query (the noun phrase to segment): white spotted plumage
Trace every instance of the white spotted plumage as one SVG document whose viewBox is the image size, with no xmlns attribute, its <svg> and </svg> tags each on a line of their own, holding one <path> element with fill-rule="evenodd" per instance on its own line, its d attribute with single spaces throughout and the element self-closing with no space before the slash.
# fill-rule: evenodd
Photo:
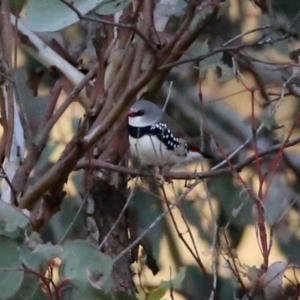
<svg viewBox="0 0 300 300">
<path fill-rule="evenodd" d="M 140 100 L 133 105 L 128 112 L 128 127 L 129 135 L 130 153 L 136 157 L 142 165 L 149 165 L 162 167 L 178 165 L 191 162 L 202 158 L 200 152 L 190 150 L 188 145 L 185 140 L 180 137 L 174 136 L 167 124 L 161 122 L 163 115 L 163 113 L 160 108 L 153 103 L 146 100 Z"/>
</svg>

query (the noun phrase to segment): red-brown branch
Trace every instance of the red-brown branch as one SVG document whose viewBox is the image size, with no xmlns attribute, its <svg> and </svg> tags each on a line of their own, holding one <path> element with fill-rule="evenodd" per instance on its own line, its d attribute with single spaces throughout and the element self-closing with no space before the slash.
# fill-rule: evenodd
<svg viewBox="0 0 300 300">
<path fill-rule="evenodd" d="M 278 144 L 271 147 L 267 150 L 261 152 L 256 155 L 255 154 L 247 158 L 245 161 L 227 168 L 218 169 L 210 171 L 198 173 L 184 172 L 171 172 L 164 174 L 166 178 L 174 180 L 184 180 L 201 179 L 210 178 L 230 173 L 232 172 L 232 167 L 235 171 L 239 172 L 245 167 L 249 165 L 255 161 L 257 157 L 261 158 L 265 156 L 275 152 L 281 149 L 282 144 Z M 78 163 L 74 169 L 76 171 L 82 169 L 90 169 L 108 170 L 127 174 L 133 177 L 139 176 L 144 177 L 151 177 L 154 175 L 146 171 L 143 171 L 135 169 L 112 164 L 102 161 L 94 160 L 89 161 L 83 161 Z M 291 147 L 299 143 L 300 143 L 300 137 L 285 143 L 285 148 Z"/>
</svg>

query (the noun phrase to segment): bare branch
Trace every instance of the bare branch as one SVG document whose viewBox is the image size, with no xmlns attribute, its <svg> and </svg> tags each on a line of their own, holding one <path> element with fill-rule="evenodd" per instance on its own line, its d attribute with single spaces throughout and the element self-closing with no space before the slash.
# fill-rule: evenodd
<svg viewBox="0 0 300 300">
<path fill-rule="evenodd" d="M 142 172 L 139 170 L 134 169 L 111 164 L 103 161 L 93 160 L 87 161 L 79 162 L 76 166 L 74 170 L 86 169 L 93 168 L 113 171 L 127 174 L 133 177 L 139 176 L 142 177 L 153 177 L 153 174 L 145 171 Z M 214 168 L 210 171 L 198 173 L 180 172 L 172 172 L 164 174 L 165 178 L 176 180 L 182 180 L 203 179 L 210 178 L 230 173 L 232 172 L 232 167 L 226 167 L 228 168 L 214 169 Z M 267 150 L 260 152 L 256 155 L 254 154 L 246 159 L 245 161 L 235 165 L 233 165 L 233 169 L 239 172 L 245 167 L 251 164 L 256 161 L 257 157 L 261 158 L 267 155 L 274 153 L 282 148 L 282 144 L 278 144 L 271 147 Z M 286 141 L 284 148 L 288 148 L 300 143 L 300 138 L 296 138 L 292 140 L 287 142 Z"/>
<path fill-rule="evenodd" d="M 40 63 L 50 70 L 54 68 L 58 70 L 63 74 L 75 85 L 80 84 L 78 83 L 84 79 L 84 75 L 74 67 L 68 62 L 60 56 L 48 46 L 35 34 L 26 27 L 20 19 L 16 24 L 16 17 L 11 14 L 10 17 L 11 23 L 14 27 L 17 23 L 21 42 L 21 46 L 31 55 L 37 59 Z M 88 108 L 90 107 L 89 102 L 85 89 L 83 89 L 80 94 L 83 100 L 84 107 Z"/>
<path fill-rule="evenodd" d="M 101 17 L 96 18 L 85 16 L 71 3 L 65 0 L 59 0 L 75 12 L 80 20 L 84 20 L 108 25 L 132 30 L 135 33 L 144 41 L 147 46 L 153 53 L 157 53 L 157 50 L 152 43 L 147 37 L 147 36 L 138 29 L 135 25 L 131 24 L 117 23 L 103 19 L 99 18 Z M 147 1 L 150 2 L 152 1 Z"/>
</svg>

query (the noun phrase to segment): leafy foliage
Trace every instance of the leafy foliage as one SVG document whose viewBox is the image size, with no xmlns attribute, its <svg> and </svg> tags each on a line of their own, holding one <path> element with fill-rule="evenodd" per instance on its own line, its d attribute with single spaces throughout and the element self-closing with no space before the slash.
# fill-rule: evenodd
<svg viewBox="0 0 300 300">
<path fill-rule="evenodd" d="M 65 246 L 64 250 L 60 256 L 63 262 L 60 274 L 62 278 L 68 278 L 81 293 L 89 293 L 89 290 L 93 287 L 99 290 L 104 290 L 112 270 L 112 263 L 111 259 L 107 256 L 99 252 L 96 248 L 92 247 L 89 243 L 81 240 L 74 240 Z"/>
<path fill-rule="evenodd" d="M 75 12 L 59 0 L 48 1 L 44 0 L 39 1 L 31 0 L 26 7 L 26 20 L 28 25 L 31 30 L 36 31 L 58 31 L 79 21 L 79 19 Z M 102 0 L 94 1 L 76 0 L 73 3 L 76 8 L 83 14 L 85 14 L 99 5 L 104 1 Z"/>
<path fill-rule="evenodd" d="M 12 206 L 2 201 L 0 201 L 0 229 L 1 235 L 4 235 L 11 238 L 19 238 L 24 236 L 25 230 L 28 230 L 30 226 L 29 225 L 29 218 L 24 215 L 20 210 L 18 210 Z"/>
<path fill-rule="evenodd" d="M 1 173 L 0 230 L 0 300 L 20 300 L 141 299 L 154 300 L 170 298 L 202 299 L 262 299 L 266 300 L 293 299 L 299 298 L 297 270 L 299 266 L 299 182 L 300 178 L 299 133 L 299 24 L 300 4 L 296 1 L 271 0 L 231 1 L 195 1 L 173 0 L 147 1 L 113 0 L 31 0 L 27 1 L 1 0 L 0 53 Z M 127 168 L 126 112 L 135 99 L 140 97 L 159 102 L 162 108 L 169 101 L 166 111 L 194 138 L 205 132 L 212 136 L 214 160 L 185 167 L 184 171 L 161 173 L 141 168 L 130 161 Z M 284 283 L 291 294 L 284 293 Z M 255 232 L 251 241 L 248 232 Z"/>
<path fill-rule="evenodd" d="M 22 264 L 19 258 L 18 244 L 14 240 L 4 236 L 0 236 L 0 245 L 1 249 L 0 264 L 0 277 L 1 299 L 8 299 L 12 296 L 18 291 L 21 286 L 24 276 L 24 272 L 22 268 Z"/>
</svg>

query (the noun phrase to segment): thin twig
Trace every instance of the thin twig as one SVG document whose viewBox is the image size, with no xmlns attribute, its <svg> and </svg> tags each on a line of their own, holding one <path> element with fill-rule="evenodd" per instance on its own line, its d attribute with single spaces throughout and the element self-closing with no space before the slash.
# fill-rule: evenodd
<svg viewBox="0 0 300 300">
<path fill-rule="evenodd" d="M 188 243 L 183 236 L 183 235 L 180 231 L 177 223 L 173 214 L 172 209 L 174 208 L 173 204 L 168 201 L 166 193 L 163 185 L 162 184 L 161 189 L 163 194 L 163 198 L 167 207 L 170 217 L 175 229 L 178 236 L 185 246 L 194 259 L 197 264 L 199 268 L 202 272 L 207 281 L 207 282 L 211 283 L 211 281 L 206 270 L 204 265 L 201 260 L 201 258 L 197 255 L 197 248 L 195 248 L 196 252 L 196 253 L 194 252 Z M 194 184 L 193 184 L 185 190 L 189 191 L 193 190 L 200 182 L 200 180 L 196 180 Z M 178 199 L 175 203 L 177 208 L 179 203 Z M 180 201 L 182 201 L 186 196 L 182 197 L 181 197 Z M 215 289 L 213 288 L 213 289 L 215 293 Z M 189 229 L 188 227 L 188 231 L 189 233 Z M 185 192 L 184 194 L 181 195 L 185 195 Z"/>
<path fill-rule="evenodd" d="M 170 204 L 169 208 L 170 209 L 163 212 L 142 232 L 139 237 L 135 240 L 127 247 L 118 254 L 113 260 L 113 264 L 114 264 L 124 255 L 134 247 L 151 231 L 169 212 L 169 211 L 173 209 L 182 202 L 198 183 L 198 180 L 194 185 L 187 188 L 184 193 L 181 194 L 178 198 L 175 203 L 171 204 Z"/>
<path fill-rule="evenodd" d="M 197 56 L 193 58 L 183 59 L 179 61 L 177 60 L 174 62 L 166 62 L 165 64 L 158 68 L 158 71 L 161 71 L 175 67 L 183 64 L 195 62 L 199 62 L 216 54 L 224 52 L 230 52 L 239 53 L 242 49 L 254 47 L 258 45 L 271 44 L 273 45 L 274 43 L 279 42 L 285 39 L 287 39 L 287 37 L 285 38 L 279 38 L 275 40 L 269 40 L 257 41 L 250 44 L 242 44 L 235 46 L 220 47 L 216 47 L 216 48 L 211 50 L 209 53 Z"/>
<path fill-rule="evenodd" d="M 82 81 L 85 76 L 68 62 L 59 55 L 54 51 L 47 45 L 34 33 L 25 26 L 21 20 L 18 20 L 18 32 L 27 37 L 22 44 L 22 41 L 20 44 L 27 52 L 38 60 L 42 65 L 51 70 L 54 66 L 63 74 L 75 85 Z M 80 95 L 85 102 L 85 106 L 89 107 L 88 103 L 88 98 L 84 89 Z M 16 17 L 12 14 L 10 14 L 11 25 L 15 26 L 16 22 Z M 30 42 L 25 41 L 30 41 Z"/>
<path fill-rule="evenodd" d="M 151 177 L 154 176 L 148 172 L 143 172 L 139 170 L 112 164 L 107 163 L 102 161 L 94 160 L 86 161 L 79 162 L 76 166 L 74 170 L 87 169 L 89 168 L 104 169 L 127 174 L 132 176 Z M 171 172 L 164 174 L 165 177 L 174 180 L 181 180 L 202 179 L 209 178 L 226 174 L 230 173 L 232 170 L 230 167 L 220 169 L 212 168 L 211 171 L 197 173 L 183 172 Z M 252 155 L 239 164 L 233 165 L 234 170 L 238 171 L 238 172 L 255 161 L 256 157 L 255 155 Z M 282 144 L 277 144 L 264 151 L 258 153 L 258 156 L 261 158 L 267 155 L 275 152 L 282 148 Z M 300 136 L 290 141 L 285 144 L 285 148 L 293 146 L 300 143 Z"/>
<path fill-rule="evenodd" d="M 241 33 L 228 40 L 227 42 L 223 43 L 223 47 L 229 46 L 227 45 L 229 44 L 236 40 L 237 39 L 241 38 L 249 34 L 259 31 L 267 29 L 268 29 L 272 28 L 268 25 L 260 27 L 258 27 L 250 30 L 246 32 Z"/>
<path fill-rule="evenodd" d="M 118 254 L 113 260 L 113 264 L 114 264 L 124 255 L 134 247 L 138 244 L 139 244 L 142 239 L 159 223 L 168 213 L 168 211 L 164 211 L 166 212 L 161 213 L 143 232 L 140 236 L 136 239 L 127 247 Z"/>
<path fill-rule="evenodd" d="M 46 123 L 38 134 L 36 138 L 33 142 L 23 163 L 19 168 L 12 182 L 13 185 L 18 195 L 24 188 L 29 178 L 28 174 L 31 172 L 36 162 L 39 158 L 43 149 L 44 149 L 46 143 L 51 130 L 57 122 L 73 102 L 80 92 L 86 85 L 95 74 L 97 67 L 97 65 L 88 72 L 88 73 L 74 89 L 71 93 L 65 100 L 60 107 L 57 108 L 55 112 Z"/>
<path fill-rule="evenodd" d="M 109 21 L 99 17 L 95 18 L 83 15 L 73 4 L 65 0 L 59 0 L 75 12 L 80 20 L 84 20 L 109 25 L 116 27 L 124 28 L 132 30 L 135 33 L 144 41 L 147 46 L 152 52 L 152 53 L 156 53 L 158 51 L 157 50 L 150 40 L 138 29 L 135 25 L 131 24 L 117 23 Z"/>
<path fill-rule="evenodd" d="M 167 97 L 163 107 L 162 111 L 165 112 L 167 106 L 170 99 L 172 87 L 173 85 L 173 81 L 171 81 L 169 87 Z"/>
</svg>

